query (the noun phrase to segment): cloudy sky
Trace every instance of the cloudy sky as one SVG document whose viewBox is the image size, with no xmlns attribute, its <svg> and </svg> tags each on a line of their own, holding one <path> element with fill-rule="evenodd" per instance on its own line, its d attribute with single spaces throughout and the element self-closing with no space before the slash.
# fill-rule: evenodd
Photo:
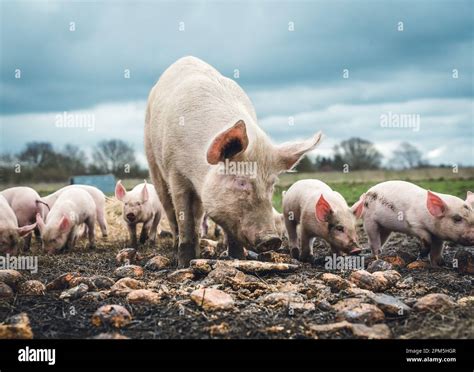
<svg viewBox="0 0 474 372">
<path fill-rule="evenodd" d="M 372 141 L 387 159 L 400 142 L 408 141 L 416 145 L 430 162 L 474 165 L 474 107 L 473 103 L 474 5 L 472 1 L 266 1 L 206 2 L 94 1 L 61 2 L 45 1 L 1 1 L 1 73 L 0 88 L 1 152 L 18 152 L 28 141 L 51 141 L 58 149 L 68 142 L 80 145 L 87 151 L 101 139 L 122 138 L 135 147 L 143 162 L 143 127 L 146 99 L 149 91 L 164 70 L 182 56 L 193 55 L 210 63 L 226 76 L 235 78 L 248 94 L 255 105 L 260 124 L 276 143 L 308 136 L 320 129 L 325 133 L 325 140 L 315 154 L 330 154 L 333 145 L 354 135 Z M 76 118 L 76 128 L 62 128 L 59 121 L 64 112 Z M 95 123 L 81 126 L 80 121 L 93 119 Z M 403 119 L 408 127 L 396 128 Z"/>
</svg>

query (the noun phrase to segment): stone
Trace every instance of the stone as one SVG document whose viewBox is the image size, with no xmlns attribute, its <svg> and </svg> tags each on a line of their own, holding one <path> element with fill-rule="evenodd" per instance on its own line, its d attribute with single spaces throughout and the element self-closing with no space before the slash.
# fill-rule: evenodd
<svg viewBox="0 0 474 372">
<path fill-rule="evenodd" d="M 75 272 L 69 272 L 64 274 L 63 274 L 51 281 L 51 282 L 47 283 L 46 288 L 48 291 L 55 290 L 60 290 L 65 289 L 70 287 L 70 281 L 74 278 L 82 276 L 79 273 Z"/>
<path fill-rule="evenodd" d="M 90 277 L 90 278 L 93 283 L 97 289 L 108 289 L 115 284 L 114 280 L 106 276 L 98 275 L 94 275 Z"/>
<path fill-rule="evenodd" d="M 92 291 L 94 292 L 89 292 L 87 293 L 82 297 L 81 298 L 82 301 L 95 302 L 99 302 L 105 300 L 108 296 L 106 292 L 102 291 Z"/>
<path fill-rule="evenodd" d="M 430 268 L 430 264 L 429 261 L 420 260 L 416 260 L 407 265 L 407 269 L 410 270 L 424 270 Z"/>
<path fill-rule="evenodd" d="M 375 294 L 371 293 L 369 296 L 376 306 L 382 310 L 385 314 L 393 316 L 402 315 L 406 315 L 412 309 L 400 300 L 390 295 L 379 293 Z"/>
<path fill-rule="evenodd" d="M 139 278 L 143 276 L 143 268 L 139 266 L 135 265 L 125 265 L 120 267 L 115 270 L 114 275 L 119 278 L 129 277 L 134 278 Z"/>
<path fill-rule="evenodd" d="M 456 264 L 456 268 L 459 273 L 463 274 L 474 275 L 474 255 L 470 252 L 464 249 L 459 249 L 456 253 L 454 257 Z M 454 262 L 453 265 L 454 267 Z"/>
<path fill-rule="evenodd" d="M 438 311 L 440 312 L 448 310 L 456 306 L 456 304 L 451 297 L 445 294 L 437 293 L 433 293 L 422 297 L 416 301 L 413 307 L 416 310 L 421 312 L 430 311 Z"/>
<path fill-rule="evenodd" d="M 168 274 L 167 278 L 170 282 L 175 283 L 183 283 L 194 279 L 195 275 L 193 270 L 189 268 L 184 268 L 186 269 L 180 269 Z"/>
<path fill-rule="evenodd" d="M 367 270 L 370 274 L 371 273 L 378 271 L 382 271 L 391 270 L 393 269 L 393 265 L 390 263 L 386 261 L 381 259 L 378 259 L 373 261 L 368 265 Z"/>
<path fill-rule="evenodd" d="M 82 283 L 77 286 L 64 291 L 60 294 L 59 298 L 67 301 L 74 300 L 80 298 L 86 294 L 88 292 L 89 288 L 86 284 Z"/>
<path fill-rule="evenodd" d="M 19 286 L 19 293 L 23 295 L 27 295 L 40 296 L 44 295 L 46 291 L 46 286 L 41 282 L 37 280 L 28 280 L 24 282 Z"/>
<path fill-rule="evenodd" d="M 141 255 L 140 255 L 136 249 L 132 248 L 126 248 L 119 251 L 116 256 L 116 260 L 117 264 L 124 264 L 128 265 L 136 263 L 142 259 Z"/>
<path fill-rule="evenodd" d="M 211 336 L 214 337 L 220 336 L 224 336 L 228 334 L 230 330 L 230 326 L 225 322 L 223 322 L 217 325 L 213 325 L 209 327 L 209 331 Z"/>
<path fill-rule="evenodd" d="M 459 299 L 458 298 L 457 304 L 462 307 L 473 307 L 474 305 L 474 296 L 466 296 L 468 297 L 463 297 Z"/>
<path fill-rule="evenodd" d="M 127 277 L 119 279 L 110 289 L 111 293 L 111 295 L 118 296 L 125 296 L 130 292 L 133 290 L 142 289 L 146 288 L 145 287 L 145 283 L 141 281 L 131 278 Z"/>
<path fill-rule="evenodd" d="M 158 255 L 153 257 L 145 264 L 145 269 L 152 271 L 157 271 L 161 270 L 170 265 L 170 260 L 166 257 Z"/>
<path fill-rule="evenodd" d="M 391 338 L 391 332 L 386 324 L 378 324 L 371 326 L 367 326 L 363 324 L 354 324 L 347 321 L 341 321 L 341 322 L 319 325 L 312 325 L 308 328 L 313 332 L 320 333 L 334 333 L 346 329 L 352 332 L 355 337 L 366 339 L 386 339 Z"/>
<path fill-rule="evenodd" d="M 0 339 L 33 339 L 33 334 L 30 323 L 27 313 L 22 313 L 12 316 L 0 324 Z"/>
<path fill-rule="evenodd" d="M 91 278 L 87 277 L 79 276 L 81 277 L 76 277 L 71 279 L 69 283 L 69 287 L 72 288 L 78 286 L 79 284 L 83 284 L 87 285 L 90 290 L 95 291 L 97 290 L 97 288 Z"/>
<path fill-rule="evenodd" d="M 126 298 L 129 303 L 136 304 L 156 304 L 160 302 L 161 296 L 157 293 L 153 291 L 146 289 L 140 289 L 136 290 L 133 290 L 129 292 Z"/>
<path fill-rule="evenodd" d="M 205 311 L 226 310 L 231 309 L 234 305 L 234 301 L 230 295 L 220 290 L 212 288 L 201 288 L 196 290 L 191 293 L 191 298 L 198 306 L 202 307 Z"/>
<path fill-rule="evenodd" d="M 248 260 L 226 260 L 225 263 L 230 266 L 246 273 L 254 274 L 258 274 L 276 272 L 290 272 L 294 271 L 300 267 L 298 265 L 283 263 L 262 262 L 258 261 Z M 202 259 L 195 259 L 190 262 L 190 268 L 199 273 L 208 272 L 212 271 L 219 260 Z"/>
<path fill-rule="evenodd" d="M 362 300 L 357 298 L 349 298 L 340 301 L 333 306 L 337 313 L 336 316 L 336 320 L 346 320 L 353 323 L 363 323 L 371 325 L 372 324 L 381 322 L 385 320 L 384 314 L 377 306 L 370 304 L 362 302 Z"/>
<path fill-rule="evenodd" d="M 218 252 L 217 250 L 218 246 L 218 242 L 208 239 L 200 239 L 200 253 L 202 258 L 207 259 L 214 259 L 218 256 Z"/>
<path fill-rule="evenodd" d="M 3 282 L 0 282 L 0 299 L 10 299 L 14 297 L 14 292 L 12 288 L 7 284 Z"/>
<path fill-rule="evenodd" d="M 383 291 L 395 285 L 401 276 L 397 271 L 393 270 L 381 271 L 370 273 L 364 270 L 359 270 L 351 273 L 349 280 L 361 288 L 373 291 Z"/>
<path fill-rule="evenodd" d="M 337 275 L 330 273 L 325 273 L 319 278 L 330 287 L 333 292 L 337 292 L 347 288 L 351 286 L 353 284 L 348 281 Z"/>
<path fill-rule="evenodd" d="M 266 251 L 268 252 L 263 252 L 259 254 L 258 253 L 257 259 L 260 261 L 267 262 L 280 263 L 297 264 L 297 261 L 287 254 L 278 253 L 274 251 Z"/>
<path fill-rule="evenodd" d="M 390 256 L 386 256 L 382 257 L 384 261 L 390 264 L 395 267 L 400 268 L 404 267 L 407 264 L 405 260 L 401 257 L 397 255 L 394 255 Z"/>
<path fill-rule="evenodd" d="M 129 324 L 132 318 L 128 310 L 122 306 L 118 305 L 105 305 L 98 308 L 93 315 L 91 321 L 94 326 L 111 326 L 117 328 L 121 328 Z"/>
<path fill-rule="evenodd" d="M 23 281 L 25 280 L 22 274 L 19 272 L 15 270 L 9 269 L 0 269 L 0 282 L 2 282 L 6 284 L 14 290 L 16 290 L 18 285 Z"/>
<path fill-rule="evenodd" d="M 91 338 L 94 339 L 110 339 L 114 340 L 125 339 L 129 339 L 128 337 L 119 333 L 115 332 L 109 332 L 105 333 L 101 333 Z"/>
</svg>

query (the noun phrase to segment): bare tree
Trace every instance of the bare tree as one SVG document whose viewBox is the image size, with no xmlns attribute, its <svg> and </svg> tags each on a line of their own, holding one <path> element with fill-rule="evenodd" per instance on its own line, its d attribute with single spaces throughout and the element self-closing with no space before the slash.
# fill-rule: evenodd
<svg viewBox="0 0 474 372">
<path fill-rule="evenodd" d="M 380 167 L 381 161 L 383 156 L 380 153 L 371 142 L 360 138 L 351 138 L 344 141 L 334 147 L 334 160 L 336 168 L 342 168 L 343 164 L 348 164 L 351 170 L 370 169 L 376 169 Z"/>
<path fill-rule="evenodd" d="M 413 168 L 421 166 L 423 164 L 422 155 L 420 151 L 413 145 L 407 142 L 402 142 L 399 146 L 393 153 L 392 162 L 397 165 L 403 168 Z"/>
<path fill-rule="evenodd" d="M 108 173 L 112 173 L 117 176 L 122 175 L 127 167 L 136 167 L 136 161 L 134 149 L 122 140 L 113 139 L 115 140 L 100 141 L 95 148 L 92 155 L 93 161 L 93 168 L 101 172 Z"/>
</svg>

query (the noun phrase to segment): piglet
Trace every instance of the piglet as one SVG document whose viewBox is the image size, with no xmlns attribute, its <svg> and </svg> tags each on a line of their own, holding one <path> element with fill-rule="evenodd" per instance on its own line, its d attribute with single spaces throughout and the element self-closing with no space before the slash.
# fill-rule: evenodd
<svg viewBox="0 0 474 372">
<path fill-rule="evenodd" d="M 466 203 L 472 207 L 474 210 L 474 193 L 470 191 L 467 191 L 466 199 Z"/>
<path fill-rule="evenodd" d="M 376 185 L 367 191 L 363 199 L 363 208 L 362 217 L 372 251 L 375 256 L 379 254 L 382 247 L 387 240 L 391 232 L 398 232 L 417 237 L 421 240 L 422 246 L 419 258 L 425 258 L 429 253 L 432 266 L 438 266 L 443 264 L 442 253 L 443 241 L 447 240 L 463 245 L 474 245 L 474 211 L 468 203 L 457 197 L 449 195 L 431 192 L 411 183 L 403 181 L 387 181 Z"/>
<path fill-rule="evenodd" d="M 63 249 L 73 249 L 81 231 L 83 231 L 83 223 L 87 226 L 89 245 L 90 250 L 95 248 L 95 232 L 94 227 L 96 220 L 96 206 L 93 199 L 88 192 L 80 188 L 72 188 L 62 192 L 57 199 L 47 216 L 45 222 L 39 213 L 37 216 L 37 223 L 40 230 L 43 242 L 43 248 L 46 253 L 53 254 L 58 253 Z"/>
<path fill-rule="evenodd" d="M 4 196 L 0 193 L 0 254 L 7 254 L 16 255 L 18 252 L 20 238 L 29 236 L 36 227 L 36 223 L 31 224 L 20 227 L 18 225 L 18 221 L 15 213 Z"/>
<path fill-rule="evenodd" d="M 144 244 L 149 237 L 153 245 L 155 243 L 157 230 L 161 217 L 161 205 L 154 186 L 145 182 L 141 184 L 136 185 L 132 190 L 128 192 L 119 180 L 116 185 L 115 191 L 115 195 L 118 200 L 122 201 L 123 205 L 123 218 L 127 225 L 130 235 L 131 244 L 134 248 L 138 246 L 137 239 L 137 223 L 143 223 L 140 238 L 140 243 Z"/>
<path fill-rule="evenodd" d="M 284 218 L 283 214 L 278 212 L 274 207 L 273 210 L 273 217 L 275 226 L 277 233 L 281 239 L 287 235 L 285 225 Z"/>
<path fill-rule="evenodd" d="M 320 180 L 299 180 L 292 185 L 284 195 L 283 202 L 283 211 L 285 223 L 288 234 L 291 253 L 294 258 L 298 258 L 303 261 L 310 261 L 312 254 L 312 239 L 318 237 L 328 242 L 335 253 L 340 254 L 357 254 L 361 252 L 358 243 L 354 216 L 343 197 Z"/>
<path fill-rule="evenodd" d="M 3 190 L 1 193 L 5 198 L 15 214 L 18 222 L 18 227 L 28 226 L 36 222 L 36 214 L 39 213 L 43 218 L 47 211 L 47 206 L 42 202 L 38 193 L 33 189 L 29 187 L 13 187 Z M 27 234 L 24 238 L 24 250 L 28 250 L 30 248 L 31 240 L 31 234 Z"/>
</svg>

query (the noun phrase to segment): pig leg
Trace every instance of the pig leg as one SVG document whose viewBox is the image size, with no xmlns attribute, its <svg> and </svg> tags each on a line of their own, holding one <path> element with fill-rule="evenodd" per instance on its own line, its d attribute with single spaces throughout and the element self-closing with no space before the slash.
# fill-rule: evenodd
<svg viewBox="0 0 474 372">
<path fill-rule="evenodd" d="M 130 239 L 130 243 L 133 248 L 137 248 L 138 244 L 137 239 L 136 224 L 127 224 L 127 227 L 129 231 Z"/>
<path fill-rule="evenodd" d="M 91 217 L 87 219 L 86 224 L 88 228 L 88 235 L 89 245 L 89 249 L 95 249 L 95 228 L 94 230 L 95 222 L 95 218 Z"/>
<path fill-rule="evenodd" d="M 29 236 L 24 237 L 24 241 L 23 250 L 26 252 L 30 250 L 31 241 L 32 237 L 32 234 L 27 235 Z"/>
<path fill-rule="evenodd" d="M 107 238 L 108 234 L 108 229 L 107 222 L 106 222 L 104 209 L 103 207 L 101 208 L 97 208 L 97 221 L 99 225 L 102 235 L 105 238 Z"/>
<path fill-rule="evenodd" d="M 150 229 L 153 222 L 153 221 L 151 218 L 150 220 L 143 224 L 140 236 L 140 241 L 139 239 L 140 244 L 144 244 L 148 238 Z"/>
<path fill-rule="evenodd" d="M 302 226 L 301 231 L 301 246 L 300 261 L 305 262 L 310 262 L 312 257 L 312 245 L 310 244 L 312 241 L 311 237 L 311 233 L 304 228 Z"/>
<path fill-rule="evenodd" d="M 364 221 L 364 228 L 367 233 L 368 237 L 368 242 L 374 256 L 377 259 L 381 249 L 382 244 L 381 233 L 380 228 L 377 222 L 373 221 L 369 221 L 368 219 Z"/>
<path fill-rule="evenodd" d="M 153 219 L 153 222 L 150 229 L 150 240 L 152 245 L 154 245 L 156 241 L 158 227 L 161 219 L 161 215 L 160 213 L 156 213 Z"/>
<path fill-rule="evenodd" d="M 431 265 L 432 267 L 436 267 L 443 266 L 444 264 L 444 259 L 442 258 L 443 246 L 443 241 L 433 236 L 432 241 L 430 253 L 430 259 Z"/>
<path fill-rule="evenodd" d="M 176 218 L 178 225 L 179 242 L 178 247 L 178 267 L 184 267 L 188 266 L 191 260 L 196 258 L 196 253 L 199 252 L 199 238 L 195 217 L 193 213 L 194 205 L 197 197 L 188 180 L 176 173 L 171 175 L 170 182 L 170 186 L 173 204 L 175 208 Z"/>
<path fill-rule="evenodd" d="M 299 257 L 298 239 L 297 230 L 297 222 L 294 220 L 291 221 L 286 218 L 285 219 L 285 225 L 288 232 L 289 243 L 289 247 L 291 255 L 293 258 L 298 259 Z"/>
<path fill-rule="evenodd" d="M 208 234 L 208 228 L 209 228 L 207 219 L 207 215 L 206 213 L 203 217 L 201 227 L 201 238 L 205 238 Z"/>
<path fill-rule="evenodd" d="M 227 238 L 228 253 L 229 257 L 231 257 L 237 259 L 245 259 L 245 254 L 244 247 L 238 240 L 234 238 L 231 234 L 227 233 L 228 234 L 225 234 Z"/>
</svg>

